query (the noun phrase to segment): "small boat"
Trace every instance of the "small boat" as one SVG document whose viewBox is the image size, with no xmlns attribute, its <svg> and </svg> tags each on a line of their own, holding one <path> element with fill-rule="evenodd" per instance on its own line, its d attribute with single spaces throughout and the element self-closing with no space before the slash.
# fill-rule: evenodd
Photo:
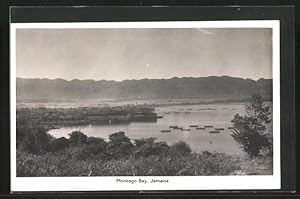
<svg viewBox="0 0 300 199">
<path fill-rule="evenodd" d="M 234 127 L 228 127 L 228 129 L 234 129 Z"/>
<path fill-rule="evenodd" d="M 169 128 L 178 128 L 178 126 L 169 126 Z"/>
<path fill-rule="evenodd" d="M 218 109 L 212 108 L 208 108 L 205 110 L 216 110 Z"/>
<path fill-rule="evenodd" d="M 215 128 L 215 130 L 224 130 L 224 128 Z"/>
<path fill-rule="evenodd" d="M 186 110 L 193 110 L 190 108 L 188 109 Z"/>
<path fill-rule="evenodd" d="M 197 127 L 196 130 L 205 130 L 205 128 L 203 127 Z"/>
<path fill-rule="evenodd" d="M 181 131 L 192 131 L 189 129 L 183 129 L 182 127 Z"/>
<path fill-rule="evenodd" d="M 159 119 L 163 118 L 163 116 L 157 116 L 157 119 Z"/>
<path fill-rule="evenodd" d="M 161 130 L 162 133 L 171 132 L 171 130 Z"/>
<path fill-rule="evenodd" d="M 207 128 L 213 128 L 213 126 L 211 125 L 207 125 L 203 127 Z"/>
<path fill-rule="evenodd" d="M 215 130 L 213 131 L 209 131 L 209 133 L 215 134 L 216 133 L 220 133 L 220 131 Z"/>
<path fill-rule="evenodd" d="M 190 127 L 198 127 L 200 125 L 190 125 Z"/>
</svg>

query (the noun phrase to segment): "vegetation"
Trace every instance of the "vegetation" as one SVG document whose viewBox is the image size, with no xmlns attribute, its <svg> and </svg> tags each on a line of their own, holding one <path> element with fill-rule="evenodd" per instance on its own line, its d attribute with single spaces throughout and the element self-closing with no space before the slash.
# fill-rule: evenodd
<svg viewBox="0 0 300 199">
<path fill-rule="evenodd" d="M 216 153 L 204 152 L 200 154 L 192 153 L 190 148 L 185 142 L 179 142 L 170 146 L 163 142 L 159 142 L 154 138 L 148 138 L 136 139 L 132 142 L 123 132 L 118 132 L 110 135 L 108 141 L 101 138 L 88 137 L 78 130 L 71 133 L 68 139 L 63 137 L 56 139 L 50 136 L 44 131 L 29 131 L 27 128 L 25 139 L 18 139 L 17 152 L 17 176 L 91 176 L 134 176 L 138 175 L 143 176 L 167 176 L 190 175 L 228 175 L 235 170 L 240 169 L 237 159 L 231 156 L 221 153 Z M 28 138 L 35 140 L 40 140 L 40 138 L 48 138 L 43 140 L 46 147 L 41 147 L 40 142 L 27 142 Z"/>
<path fill-rule="evenodd" d="M 271 113 L 270 114 L 269 107 L 264 104 L 261 96 L 257 95 L 253 95 L 251 103 L 246 105 L 246 113 L 243 117 L 238 114 L 235 115 L 232 121 L 234 128 L 232 136 L 242 147 L 244 151 L 252 157 L 256 157 L 261 155 L 262 151 L 267 150 L 272 154 L 272 143 L 271 134 L 266 131 L 266 125 L 270 123 L 271 121 L 269 117 Z"/>
<path fill-rule="evenodd" d="M 17 126 L 26 126 L 30 125 L 39 126 L 48 126 L 54 128 L 58 125 L 83 124 L 99 124 L 124 123 L 128 123 L 134 121 L 147 121 L 152 122 L 157 120 L 157 115 L 155 112 L 155 108 L 149 105 L 144 104 L 142 105 L 129 105 L 110 107 L 87 107 L 65 108 L 47 108 L 43 107 L 33 108 L 17 108 Z"/>
</svg>

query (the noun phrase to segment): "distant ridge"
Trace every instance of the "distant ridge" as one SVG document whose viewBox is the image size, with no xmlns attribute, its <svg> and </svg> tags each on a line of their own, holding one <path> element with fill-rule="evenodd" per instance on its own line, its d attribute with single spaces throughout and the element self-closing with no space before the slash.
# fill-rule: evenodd
<svg viewBox="0 0 300 199">
<path fill-rule="evenodd" d="M 35 100 L 43 99 L 52 100 L 67 100 L 96 99 L 182 99 L 240 99 L 249 98 L 254 93 L 260 94 L 265 98 L 272 99 L 272 79 L 266 79 L 262 78 L 256 81 L 251 79 L 245 79 L 227 76 L 210 76 L 208 77 L 181 77 L 183 78 L 174 77 L 170 79 L 149 79 L 133 80 L 113 81 L 101 80 L 97 81 L 89 79 L 90 80 L 82 80 L 74 79 L 69 81 L 60 78 L 54 79 L 49 79 L 45 78 L 41 79 L 37 78 L 30 79 L 24 78 L 17 78 L 17 100 L 26 100 L 30 99 Z"/>
</svg>

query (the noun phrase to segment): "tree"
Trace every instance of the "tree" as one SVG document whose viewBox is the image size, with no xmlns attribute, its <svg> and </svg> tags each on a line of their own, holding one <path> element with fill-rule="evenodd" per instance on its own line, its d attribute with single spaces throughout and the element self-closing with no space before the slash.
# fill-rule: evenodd
<svg viewBox="0 0 300 199">
<path fill-rule="evenodd" d="M 26 151 L 30 153 L 38 154 L 47 152 L 51 151 L 51 147 L 50 143 L 53 138 L 50 134 L 47 133 L 47 129 L 40 127 L 35 128 L 31 127 L 20 127 L 18 128 L 17 129 L 17 148 Z"/>
<path fill-rule="evenodd" d="M 150 137 L 148 138 L 134 139 L 135 143 L 136 148 L 137 147 L 140 147 L 147 144 L 150 145 L 154 144 L 154 142 L 156 139 L 157 138 Z"/>
<path fill-rule="evenodd" d="M 178 141 L 180 142 L 174 143 L 175 144 L 171 145 L 171 149 L 174 151 L 175 151 L 180 154 L 187 154 L 191 153 L 191 149 L 189 145 L 182 141 Z"/>
<path fill-rule="evenodd" d="M 57 151 L 62 150 L 69 147 L 70 143 L 70 142 L 67 138 L 63 137 L 60 138 L 52 140 L 51 144 L 52 148 L 53 151 Z"/>
<path fill-rule="evenodd" d="M 135 156 L 136 157 L 146 157 L 146 158 L 152 155 L 159 155 L 166 154 L 168 151 L 170 147 L 164 142 L 155 142 L 156 138 L 150 137 L 149 138 L 135 139 L 135 146 L 133 152 L 133 153 Z"/>
<path fill-rule="evenodd" d="M 247 153 L 252 157 L 259 156 L 262 149 L 267 149 L 271 151 L 272 149 L 272 142 L 269 135 L 266 131 L 266 125 L 270 123 L 271 121 L 269 117 L 271 113 L 270 113 L 269 109 L 270 107 L 264 104 L 261 95 L 252 95 L 252 99 L 250 104 L 246 104 L 246 109 L 245 107 L 246 114 L 243 116 L 236 114 L 231 122 L 233 123 L 234 129 L 232 132 L 232 136 L 235 140 L 238 143 L 242 146 L 243 150 Z"/>
<path fill-rule="evenodd" d="M 134 146 L 133 145 L 130 141 L 130 140 L 125 134 L 123 131 L 121 131 L 109 135 L 109 141 L 107 146 L 107 150 L 111 157 L 116 158 L 123 157 L 123 156 L 128 154 L 130 149 Z"/>
<path fill-rule="evenodd" d="M 88 137 L 88 145 L 84 148 L 89 152 L 89 156 L 92 158 L 97 159 L 107 159 L 107 144 L 105 140 L 101 138 L 92 137 Z"/>
<path fill-rule="evenodd" d="M 75 146 L 83 144 L 86 144 L 87 142 L 87 136 L 81 132 L 79 131 L 73 131 L 70 135 L 69 133 L 70 139 L 69 137 L 70 144 L 71 146 Z"/>
</svg>

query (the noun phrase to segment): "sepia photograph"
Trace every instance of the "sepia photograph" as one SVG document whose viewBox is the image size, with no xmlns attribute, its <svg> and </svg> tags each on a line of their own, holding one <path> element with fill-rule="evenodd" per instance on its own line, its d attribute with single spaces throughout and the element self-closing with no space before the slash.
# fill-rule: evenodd
<svg viewBox="0 0 300 199">
<path fill-rule="evenodd" d="M 274 30 L 278 23 L 250 23 L 237 21 L 233 23 L 170 22 L 108 23 L 83 23 L 79 25 L 68 23 L 46 24 L 17 24 L 13 27 L 12 80 L 11 89 L 12 101 L 12 144 L 13 162 L 12 173 L 14 179 L 35 179 L 40 176 L 59 180 L 70 177 L 82 177 L 86 180 L 96 177 L 100 181 L 105 177 L 114 177 L 112 186 L 142 184 L 153 189 L 172 184 L 172 179 L 179 177 L 209 177 L 216 183 L 215 177 L 265 177 L 280 186 L 279 143 L 280 130 L 279 126 L 279 109 L 274 102 L 278 102 L 279 78 L 279 59 L 277 55 L 279 36 Z M 257 183 L 255 178 L 251 178 L 252 187 Z M 182 189 L 195 189 L 196 184 Z M 228 180 L 223 179 L 223 185 Z M 231 179 L 240 183 L 236 178 Z"/>
</svg>

